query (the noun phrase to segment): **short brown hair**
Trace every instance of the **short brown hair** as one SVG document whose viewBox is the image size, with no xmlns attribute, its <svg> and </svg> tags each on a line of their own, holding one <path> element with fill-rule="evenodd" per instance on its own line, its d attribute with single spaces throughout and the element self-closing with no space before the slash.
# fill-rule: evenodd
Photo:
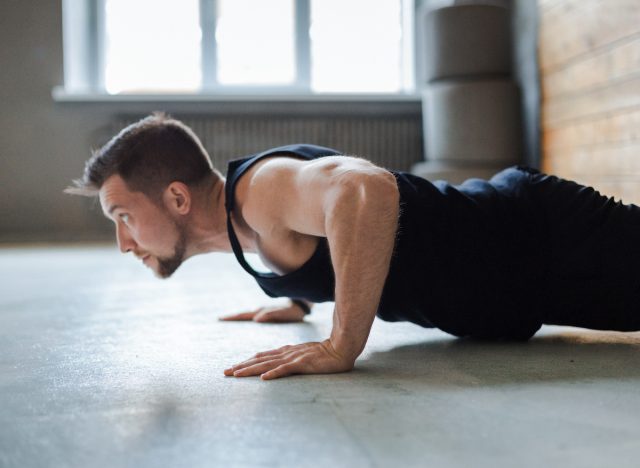
<svg viewBox="0 0 640 468">
<path fill-rule="evenodd" d="M 171 118 L 162 112 L 156 112 L 123 129 L 99 150 L 95 150 L 85 166 L 83 178 L 72 181 L 74 185 L 66 188 L 65 193 L 86 196 L 96 196 L 106 180 L 114 174 L 120 175 L 130 190 L 141 192 L 153 199 L 157 199 L 168 185 L 176 180 L 192 187 L 197 186 L 207 180 L 216 180 L 220 174 L 213 167 L 210 158 L 199 139 L 190 128 L 178 120 Z"/>
</svg>

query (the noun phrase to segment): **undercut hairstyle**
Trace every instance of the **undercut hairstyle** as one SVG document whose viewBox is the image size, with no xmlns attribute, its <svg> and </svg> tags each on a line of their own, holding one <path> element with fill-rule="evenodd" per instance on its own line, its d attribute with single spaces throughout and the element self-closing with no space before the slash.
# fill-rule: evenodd
<svg viewBox="0 0 640 468">
<path fill-rule="evenodd" d="M 123 129 L 100 149 L 93 151 L 85 166 L 83 177 L 73 181 L 73 185 L 66 188 L 65 193 L 91 197 L 97 196 L 106 179 L 116 174 L 122 177 L 129 190 L 143 193 L 153 200 L 157 202 L 168 185 L 175 181 L 182 182 L 193 190 L 210 183 L 216 184 L 223 176 L 213 168 L 210 157 L 193 131 L 183 123 L 160 112 L 156 112 Z"/>
</svg>

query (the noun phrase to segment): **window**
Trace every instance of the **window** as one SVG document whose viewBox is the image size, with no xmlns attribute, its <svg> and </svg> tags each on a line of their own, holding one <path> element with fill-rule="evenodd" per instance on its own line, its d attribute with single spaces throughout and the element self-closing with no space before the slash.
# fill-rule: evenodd
<svg viewBox="0 0 640 468">
<path fill-rule="evenodd" d="M 401 4 L 396 0 L 317 0 L 312 2 L 310 35 L 311 41 L 311 87 L 312 91 L 353 92 L 363 91 L 368 92 L 398 92 L 402 90 L 402 59 Z"/>
<path fill-rule="evenodd" d="M 199 0 L 180 0 L 178 8 L 177 2 L 169 0 L 104 0 L 102 50 L 103 61 L 100 65 L 103 70 L 104 86 L 108 93 L 115 94 L 125 91 L 131 92 L 168 91 L 180 92 L 195 91 L 200 87 L 201 79 L 200 59 L 201 53 L 201 32 L 198 26 L 199 16 Z"/>
<path fill-rule="evenodd" d="M 413 91 L 413 0 L 64 0 L 65 88 L 67 92 L 148 93 L 304 94 L 309 93 L 400 93 Z"/>
<path fill-rule="evenodd" d="M 296 79 L 295 60 L 295 6 L 293 0 L 217 0 L 217 7 L 215 35 L 216 58 L 217 56 L 216 81 L 222 85 L 246 85 L 251 84 L 274 85 L 293 85 Z"/>
</svg>

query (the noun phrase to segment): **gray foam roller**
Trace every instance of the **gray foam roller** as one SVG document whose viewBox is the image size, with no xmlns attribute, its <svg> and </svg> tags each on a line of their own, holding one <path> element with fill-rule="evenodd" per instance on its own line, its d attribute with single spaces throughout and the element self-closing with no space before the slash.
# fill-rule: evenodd
<svg viewBox="0 0 640 468">
<path fill-rule="evenodd" d="M 421 17 L 420 49 L 423 60 L 422 76 L 426 82 L 450 78 L 490 75 L 498 76 L 511 74 L 511 38 L 509 9 L 490 5 L 461 5 L 441 8 L 425 12 Z"/>
<path fill-rule="evenodd" d="M 517 86 L 508 79 L 496 79 L 467 82 L 456 81 L 433 83 L 423 92 L 423 114 L 426 160 L 463 161 L 482 161 L 488 163 L 509 163 L 519 160 L 521 151 L 520 94 Z"/>
</svg>

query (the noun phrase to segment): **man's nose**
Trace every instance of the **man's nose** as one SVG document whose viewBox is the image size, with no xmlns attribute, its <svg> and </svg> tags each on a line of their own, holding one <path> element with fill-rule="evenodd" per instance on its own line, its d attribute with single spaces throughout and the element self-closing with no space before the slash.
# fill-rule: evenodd
<svg viewBox="0 0 640 468">
<path fill-rule="evenodd" d="M 122 253 L 126 253 L 133 250 L 135 248 L 136 244 L 132 237 L 128 233 L 127 229 L 121 228 L 119 223 L 116 228 L 116 233 L 117 241 L 119 249 Z"/>
</svg>

